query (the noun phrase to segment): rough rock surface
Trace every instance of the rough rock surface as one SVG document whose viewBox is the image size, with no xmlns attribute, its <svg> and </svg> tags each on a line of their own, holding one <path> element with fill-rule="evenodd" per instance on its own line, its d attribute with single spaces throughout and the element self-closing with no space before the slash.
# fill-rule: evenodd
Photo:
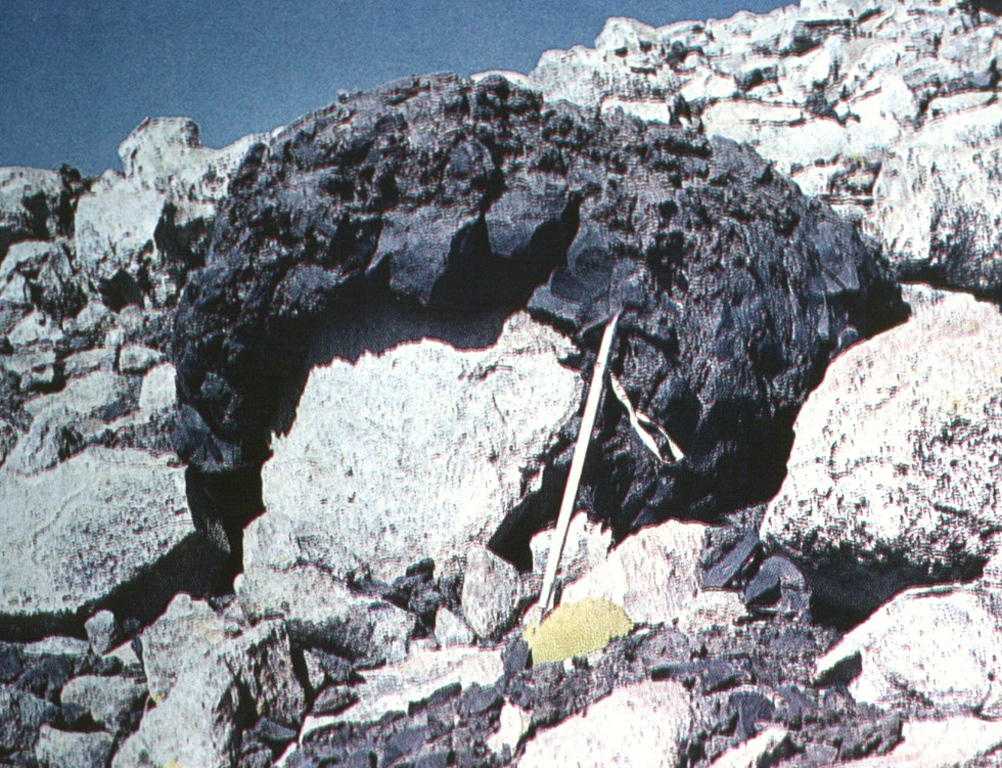
<svg viewBox="0 0 1002 768">
<path fill-rule="evenodd" d="M 588 597 L 603 598 L 622 607 L 635 623 L 660 624 L 675 621 L 690 608 L 698 590 L 697 564 L 706 528 L 700 524 L 669 521 L 632 535 L 610 553 L 606 561 L 564 588 L 562 602 L 571 603 Z"/>
<path fill-rule="evenodd" d="M 903 309 L 883 267 L 850 227 L 822 204 L 808 200 L 755 154 L 728 141 L 706 139 L 690 130 L 562 105 L 546 108 L 537 95 L 494 77 L 472 84 L 441 76 L 403 81 L 346 99 L 295 124 L 249 154 L 230 187 L 230 196 L 217 220 L 208 265 L 191 278 L 178 308 L 174 353 L 182 410 L 176 444 L 182 457 L 205 472 L 259 465 L 265 458 L 284 379 L 301 376 L 311 321 L 368 300 L 377 316 L 395 296 L 432 318 L 459 307 L 510 310 L 527 302 L 536 315 L 585 334 L 617 309 L 625 309 L 616 369 L 629 396 L 669 431 L 688 457 L 677 465 L 662 466 L 637 443 L 622 411 L 610 410 L 604 427 L 594 504 L 613 515 L 618 535 L 671 514 L 711 515 L 773 492 L 779 483 L 792 417 L 835 351 L 900 319 Z"/>
<path fill-rule="evenodd" d="M 142 706 L 147 696 L 147 686 L 136 680 L 120 676 L 81 675 L 70 680 L 60 691 L 60 701 L 63 706 L 70 704 L 77 705 L 89 714 L 94 723 L 103 729 L 113 734 L 134 729 L 141 713 Z"/>
<path fill-rule="evenodd" d="M 184 567 L 184 558 L 194 556 L 198 541 L 186 502 L 182 471 L 142 452 L 92 448 L 50 470 L 26 477 L 3 469 L 0 484 L 0 505 L 5 515 L 0 552 L 0 611 L 6 632 L 30 632 L 32 626 L 64 620 L 113 596 L 118 590 L 134 582 L 169 558 L 171 569 Z"/>
<path fill-rule="evenodd" d="M 464 617 L 476 634 L 483 639 L 495 639 L 503 634 L 514 622 L 518 605 L 520 586 L 517 568 L 485 548 L 473 548 L 467 560 L 461 597 Z"/>
<path fill-rule="evenodd" d="M 822 385 L 813 393 L 797 419 L 788 475 L 778 496 L 771 502 L 761 528 L 763 540 L 789 554 L 812 581 L 816 597 L 849 610 L 869 611 L 909 584 L 972 578 L 998 547 L 997 534 L 1002 530 L 995 490 L 1002 477 L 998 454 L 1002 438 L 1002 415 L 999 382 L 1002 372 L 996 352 L 1002 340 L 1002 315 L 997 308 L 968 296 L 914 291 L 910 294 L 915 314 L 911 321 L 848 351 L 831 366 Z"/>
<path fill-rule="evenodd" d="M 142 661 L 149 691 L 154 703 L 159 703 L 168 696 L 177 679 L 188 667 L 206 664 L 220 645 L 240 632 L 241 628 L 218 614 L 205 601 L 194 600 L 187 593 L 181 593 L 174 598 L 160 617 L 141 633 Z"/>
<path fill-rule="evenodd" d="M 365 355 L 353 365 L 341 360 L 312 371 L 298 405 L 296 421 L 288 435 L 273 442 L 274 457 L 262 468 L 263 499 L 268 511 L 249 526 L 245 540 L 245 567 L 249 576 L 259 567 L 274 568 L 297 562 L 314 563 L 343 578 L 365 566 L 374 577 L 389 581 L 402 574 L 407 565 L 427 556 L 442 564 L 465 555 L 469 542 L 487 542 L 505 516 L 530 489 L 561 424 L 571 417 L 580 405 L 581 384 L 576 373 L 558 362 L 574 349 L 563 336 L 521 314 L 510 318 L 494 347 L 464 351 L 438 341 L 409 342 L 379 356 Z"/>
<path fill-rule="evenodd" d="M 892 751 L 879 757 L 867 758 L 849 763 L 855 768 L 945 768 L 949 766 L 988 766 L 997 765 L 1002 751 L 1002 723 L 969 716 L 956 716 L 939 720 L 922 720 L 909 722 L 903 727 L 903 742 Z"/>
<path fill-rule="evenodd" d="M 529 76 L 507 75 L 515 81 L 540 90 L 551 103 L 563 99 L 606 113 L 619 110 L 647 119 L 689 122 L 706 132 L 749 143 L 809 193 L 822 196 L 880 240 L 899 273 L 996 297 L 1002 289 L 994 231 L 1001 185 L 990 169 L 999 150 L 998 55 L 1002 45 L 997 6 L 987 3 L 861 0 L 809 0 L 761 15 L 739 13 L 728 19 L 674 23 L 658 29 L 623 17 L 610 19 L 592 47 L 546 52 Z"/>
<path fill-rule="evenodd" d="M 105 768 L 108 764 L 115 742 L 111 735 L 103 732 L 87 733 L 64 732 L 46 725 L 41 728 L 35 753 L 38 761 L 43 768 Z"/>
<path fill-rule="evenodd" d="M 0 262 L 4 262 L 10 244 L 24 240 L 47 240 L 71 234 L 73 227 L 73 207 L 84 186 L 79 173 L 74 169 L 65 166 L 60 172 L 18 167 L 0 168 Z"/>
<path fill-rule="evenodd" d="M 261 623 L 243 634 L 217 646 L 205 662 L 190 667 L 179 676 L 166 699 L 145 715 L 138 731 L 123 744 L 112 762 L 113 768 L 131 768 L 151 761 L 155 765 L 203 766 L 207 768 L 232 768 L 239 764 L 243 732 L 251 729 L 259 719 L 266 718 L 289 731 L 292 738 L 301 719 L 305 703 L 303 691 L 294 673 L 288 637 L 280 620 Z"/>
<path fill-rule="evenodd" d="M 416 623 L 414 615 L 374 596 L 357 593 L 322 566 L 301 562 L 284 568 L 251 568 L 238 579 L 236 587 L 238 597 L 246 614 L 254 621 L 264 618 L 282 617 L 287 621 L 290 634 L 299 642 L 332 650 L 349 658 L 393 662 L 405 658 Z"/>
<path fill-rule="evenodd" d="M 77 203 L 75 222 L 75 252 L 82 272 L 114 309 L 132 302 L 150 302 L 157 306 L 174 304 L 188 270 L 201 266 L 217 205 L 225 196 L 228 181 L 249 147 L 262 137 L 248 136 L 221 150 L 202 147 L 197 126 L 186 118 L 145 119 L 118 148 L 125 174 L 107 171 Z"/>
<path fill-rule="evenodd" d="M 611 766 L 660 768 L 678 764 L 681 739 L 688 731 L 693 716 L 686 691 L 680 684 L 669 682 L 648 682 L 622 688 L 590 707 L 586 714 L 573 716 L 555 727 L 540 733 L 529 743 L 519 765 L 523 768 L 548 768 L 557 764 L 576 765 L 585 768 Z"/>
<path fill-rule="evenodd" d="M 874 704 L 886 709 L 906 710 L 910 703 L 918 699 L 933 704 L 944 714 L 975 714 L 988 718 L 997 718 L 1002 712 L 1002 633 L 989 596 L 977 587 L 935 587 L 902 592 L 844 637 L 837 646 L 818 661 L 818 676 L 831 679 L 857 672 L 848 687 L 855 701 Z"/>
</svg>

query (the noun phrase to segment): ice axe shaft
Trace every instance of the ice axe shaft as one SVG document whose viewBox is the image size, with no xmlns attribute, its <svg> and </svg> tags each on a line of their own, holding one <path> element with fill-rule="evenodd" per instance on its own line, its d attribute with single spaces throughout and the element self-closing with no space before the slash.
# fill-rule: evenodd
<svg viewBox="0 0 1002 768">
<path fill-rule="evenodd" d="M 541 612 L 540 618 L 545 617 L 553 607 L 556 577 L 574 507 L 593 428 L 604 391 L 605 374 L 613 343 L 619 316 L 618 311 L 608 323 L 604 332 L 592 376 L 580 429 L 575 446 L 570 469 L 550 549 L 540 597 Z"/>
</svg>

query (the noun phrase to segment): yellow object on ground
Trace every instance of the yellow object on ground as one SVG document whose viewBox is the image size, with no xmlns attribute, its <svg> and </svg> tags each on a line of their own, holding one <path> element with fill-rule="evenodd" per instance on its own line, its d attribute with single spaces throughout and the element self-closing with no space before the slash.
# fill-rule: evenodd
<svg viewBox="0 0 1002 768">
<path fill-rule="evenodd" d="M 559 605 L 540 625 L 527 627 L 523 635 L 531 649 L 534 664 L 563 660 L 604 648 L 613 638 L 627 635 L 635 625 L 621 606 L 601 598 L 585 598 L 577 602 Z"/>
</svg>

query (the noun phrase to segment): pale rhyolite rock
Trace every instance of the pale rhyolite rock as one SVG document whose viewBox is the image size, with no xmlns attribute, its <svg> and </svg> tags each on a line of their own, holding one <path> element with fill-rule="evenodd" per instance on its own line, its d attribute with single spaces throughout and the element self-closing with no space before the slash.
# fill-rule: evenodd
<svg viewBox="0 0 1002 768">
<path fill-rule="evenodd" d="M 848 634 L 831 650 L 817 661 L 816 672 L 821 681 L 839 673 L 839 668 L 854 664 L 861 664 L 861 671 L 848 687 L 855 700 L 893 709 L 916 699 L 934 704 L 939 712 L 997 717 L 1002 714 L 1002 635 L 988 599 L 981 588 L 960 586 L 909 590 L 897 596 Z"/>
<path fill-rule="evenodd" d="M 105 172 L 77 202 L 75 225 L 76 256 L 83 273 L 96 284 L 111 279 L 121 271 L 136 278 L 141 270 L 150 268 L 153 279 L 152 298 L 158 306 L 175 297 L 179 289 L 163 269 L 163 255 L 157 247 L 156 228 L 163 221 L 179 228 L 197 222 L 210 222 L 233 174 L 249 148 L 262 137 L 254 135 L 247 136 L 220 150 L 202 147 L 197 126 L 187 118 L 147 118 L 120 144 L 119 151 L 125 173 Z"/>
<path fill-rule="evenodd" d="M 149 370 L 143 379 L 140 391 L 138 404 L 141 411 L 148 412 L 171 410 L 176 407 L 177 399 L 175 377 L 176 379 L 175 368 L 171 363 L 165 362 Z"/>
<path fill-rule="evenodd" d="M 649 682 L 617 689 L 606 698 L 590 706 L 586 712 L 575 715 L 547 730 L 539 732 L 526 746 L 524 755 L 519 763 L 520 768 L 550 768 L 557 765 L 574 765 L 580 768 L 607 768 L 611 766 L 626 768 L 666 768 L 677 765 L 681 740 L 687 734 L 693 719 L 688 696 L 682 685 L 674 682 Z"/>
<path fill-rule="evenodd" d="M 536 472 L 555 433 L 580 406 L 581 384 L 578 375 L 557 361 L 572 348 L 567 338 L 520 313 L 510 318 L 494 347 L 463 352 L 439 341 L 410 342 L 377 356 L 366 354 L 354 365 L 340 361 L 313 370 L 298 406 L 297 419 L 288 436 L 273 441 L 274 456 L 263 468 L 263 496 L 268 511 L 248 527 L 245 542 L 245 570 L 249 577 L 259 568 L 282 569 L 301 562 L 314 563 L 341 577 L 364 566 L 384 581 L 402 575 L 407 565 L 430 556 L 441 566 L 463 555 L 471 542 L 484 543 L 523 494 L 523 478 Z M 414 392 L 433 392 L 433 397 L 415 397 Z"/>
<path fill-rule="evenodd" d="M 142 633 L 143 665 L 150 693 L 156 704 L 168 697 L 176 680 L 188 667 L 204 664 L 225 641 L 239 633 L 239 627 L 230 625 L 204 601 L 194 600 L 186 592 L 175 596 L 162 616 Z"/>
<path fill-rule="evenodd" d="M 90 714 L 95 724 L 109 732 L 116 733 L 128 727 L 132 716 L 138 712 L 147 696 L 147 689 L 146 685 L 131 678 L 122 676 L 108 676 L 85 675 L 70 679 L 60 692 L 60 701 L 62 705 L 71 704 L 79 705 Z"/>
<path fill-rule="evenodd" d="M 957 716 L 939 720 L 919 720 L 906 722 L 902 729 L 903 742 L 887 754 L 845 763 L 852 768 L 953 768 L 970 765 L 995 765 L 1002 747 L 1002 722 L 985 720 L 974 716 Z M 992 762 L 974 762 L 991 755 Z"/>
<path fill-rule="evenodd" d="M 699 589 L 697 572 L 699 555 L 705 533 L 705 525 L 669 521 L 633 534 L 610 552 L 606 560 L 577 580 L 564 588 L 562 603 L 573 603 L 589 597 L 602 598 L 622 607 L 634 622 L 651 624 L 670 623 L 688 610 Z"/>
<path fill-rule="evenodd" d="M 354 593 L 325 569 L 307 562 L 283 569 L 262 568 L 251 571 L 238 578 L 235 587 L 239 601 L 246 615 L 254 622 L 262 618 L 281 617 L 286 620 L 290 635 L 301 643 L 323 647 L 349 657 L 396 662 L 407 656 L 409 642 L 414 629 L 415 616 L 387 602 Z"/>
<path fill-rule="evenodd" d="M 760 733 L 747 741 L 732 748 L 719 757 L 712 763 L 711 768 L 757 768 L 774 764 L 774 759 L 788 744 L 789 731 L 781 725 L 766 726 Z"/>
<path fill-rule="evenodd" d="M 1002 341 L 1002 315 L 997 308 L 965 296 L 913 290 L 909 295 L 915 314 L 907 323 L 849 350 L 830 366 L 824 381 L 808 400 L 795 422 L 796 437 L 782 488 L 770 504 L 761 528 L 762 539 L 790 555 L 804 570 L 818 597 L 855 610 L 870 610 L 910 584 L 972 576 L 998 546 L 991 533 L 1002 528 L 994 491 L 1002 478 L 996 447 L 1002 439 L 1002 367 L 997 352 Z"/>
<path fill-rule="evenodd" d="M 359 698 L 357 703 L 339 715 L 332 716 L 306 717 L 300 735 L 300 741 L 313 731 L 336 722 L 358 723 L 377 720 L 387 712 L 408 710 L 409 704 L 426 698 L 444 686 L 457 683 L 465 687 L 475 684 L 491 685 L 501 677 L 504 671 L 500 652 L 475 648 L 455 648 L 413 653 L 405 660 L 376 669 L 366 670 L 364 683 L 356 688 Z"/>
<path fill-rule="evenodd" d="M 106 768 L 114 745 L 113 735 L 103 732 L 79 733 L 58 730 L 48 725 L 42 725 L 35 750 L 35 756 L 42 768 Z"/>
<path fill-rule="evenodd" d="M 495 639 L 510 627 L 515 618 L 519 594 L 520 581 L 517 569 L 512 565 L 484 547 L 475 547 L 468 556 L 461 597 L 464 617 L 477 636 L 486 639 Z"/>
<path fill-rule="evenodd" d="M 235 768 L 239 757 L 241 728 L 246 726 L 245 713 L 250 711 L 290 728 L 298 727 L 305 705 L 304 693 L 293 669 L 289 640 L 282 621 L 265 621 L 242 634 L 217 645 L 202 662 L 186 668 L 175 682 L 168 697 L 146 713 L 137 732 L 126 740 L 112 762 L 113 768 L 133 768 L 151 760 L 154 765 L 198 766 L 202 768 Z"/>
<path fill-rule="evenodd" d="M 186 501 L 182 469 L 138 451 L 92 448 L 51 469 L 28 477 L 0 469 L 0 509 L 4 509 L 4 523 L 0 535 L 0 615 L 41 618 L 66 616 L 93 604 L 144 573 L 196 535 Z"/>
<path fill-rule="evenodd" d="M 2 167 L 0 171 L 0 259 L 2 261 L 7 238 L 19 240 L 29 237 L 54 237 L 59 229 L 58 214 L 64 186 L 62 177 L 57 171 L 20 167 Z M 44 202 L 44 206 L 33 206 L 24 204 L 34 198 Z"/>
</svg>

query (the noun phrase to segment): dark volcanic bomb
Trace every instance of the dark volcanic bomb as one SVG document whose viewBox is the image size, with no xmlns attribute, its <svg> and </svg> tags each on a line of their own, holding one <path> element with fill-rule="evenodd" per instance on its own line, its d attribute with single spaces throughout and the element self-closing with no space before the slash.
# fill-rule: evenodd
<svg viewBox="0 0 1002 768">
<path fill-rule="evenodd" d="M 539 95 L 494 76 L 473 84 L 448 75 L 411 79 L 347 98 L 288 127 L 270 144 L 251 149 L 218 216 L 207 265 L 192 275 L 177 310 L 174 350 L 182 410 L 175 441 L 179 454 L 201 472 L 216 473 L 257 467 L 265 460 L 284 382 L 303 375 L 312 325 L 363 301 L 401 302 L 460 325 L 473 310 L 529 308 L 536 316 L 576 335 L 589 368 L 599 329 L 617 309 L 623 312 L 612 366 L 635 405 L 664 427 L 687 455 L 680 464 L 662 464 L 637 440 L 620 405 L 607 397 L 600 437 L 586 476 L 586 498 L 609 519 L 618 535 L 667 517 L 710 517 L 775 493 L 782 479 L 796 413 L 836 352 L 905 318 L 906 309 L 883 261 L 827 205 L 806 197 L 752 150 L 725 139 L 704 137 L 697 122 L 669 125 L 543 101 Z M 556 475 L 567 458 L 555 458 Z"/>
</svg>

